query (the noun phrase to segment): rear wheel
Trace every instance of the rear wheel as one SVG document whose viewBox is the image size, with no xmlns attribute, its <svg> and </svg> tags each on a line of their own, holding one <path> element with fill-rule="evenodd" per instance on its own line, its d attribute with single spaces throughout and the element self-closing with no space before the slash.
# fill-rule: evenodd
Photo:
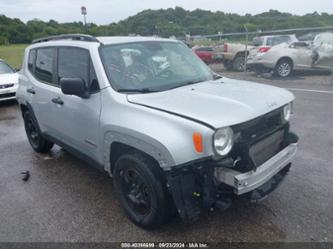
<svg viewBox="0 0 333 249">
<path fill-rule="evenodd" d="M 275 75 L 283 78 L 288 77 L 292 74 L 293 70 L 293 65 L 291 61 L 286 59 L 283 59 L 279 61 L 276 66 L 274 72 Z"/>
<path fill-rule="evenodd" d="M 229 61 L 224 61 L 223 64 L 224 64 L 224 68 L 227 70 L 232 70 L 233 68 L 233 66 L 231 62 Z"/>
<path fill-rule="evenodd" d="M 43 137 L 41 133 L 37 122 L 33 116 L 30 112 L 31 111 L 25 111 L 23 115 L 25 128 L 26 133 L 30 144 L 35 151 L 39 153 L 44 153 L 49 152 L 52 148 L 54 144 L 50 142 Z"/>
<path fill-rule="evenodd" d="M 142 153 L 135 151 L 130 151 L 122 155 L 116 160 L 113 174 L 114 180 L 114 184 L 117 195 L 129 219 L 139 226 L 148 229 L 156 228 L 162 225 L 168 216 L 170 204 L 166 187 L 166 183 L 159 167 L 155 161 Z"/>
<path fill-rule="evenodd" d="M 234 59 L 233 64 L 233 69 L 236 71 L 240 72 L 244 71 L 245 63 L 245 56 L 243 55 L 239 55 Z"/>
</svg>

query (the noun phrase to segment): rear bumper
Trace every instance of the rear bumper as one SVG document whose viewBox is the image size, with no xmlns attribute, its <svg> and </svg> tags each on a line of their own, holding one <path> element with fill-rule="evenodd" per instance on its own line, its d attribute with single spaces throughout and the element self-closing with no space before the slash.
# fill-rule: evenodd
<svg viewBox="0 0 333 249">
<path fill-rule="evenodd" d="M 255 170 L 249 172 L 243 173 L 226 168 L 215 168 L 215 177 L 218 182 L 223 183 L 233 188 L 235 195 L 241 195 L 247 193 L 256 189 L 264 184 L 281 171 L 286 167 L 290 165 L 296 154 L 297 150 L 297 143 L 293 143 L 288 146 L 273 157 L 264 163 L 259 167 Z"/>
</svg>

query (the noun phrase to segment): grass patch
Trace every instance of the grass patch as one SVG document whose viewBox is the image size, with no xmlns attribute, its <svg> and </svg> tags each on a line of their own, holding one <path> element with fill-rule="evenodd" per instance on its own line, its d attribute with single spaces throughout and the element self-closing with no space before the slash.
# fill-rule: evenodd
<svg viewBox="0 0 333 249">
<path fill-rule="evenodd" d="M 24 51 L 27 46 L 26 44 L 16 44 L 14 45 L 8 45 L 0 46 L 0 59 L 3 59 L 13 67 L 16 68 L 20 68 L 22 63 L 24 52 Z"/>
</svg>

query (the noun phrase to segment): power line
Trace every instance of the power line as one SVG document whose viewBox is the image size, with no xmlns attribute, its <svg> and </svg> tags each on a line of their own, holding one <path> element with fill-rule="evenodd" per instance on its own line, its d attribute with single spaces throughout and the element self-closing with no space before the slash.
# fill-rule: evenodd
<svg viewBox="0 0 333 249">
<path fill-rule="evenodd" d="M 204 35 L 201 37 L 210 38 L 215 38 L 233 36 L 243 36 L 247 34 L 250 35 L 265 35 L 283 33 L 287 33 L 301 31 L 312 31 L 329 30 L 333 30 L 333 26 L 327 26 L 323 27 L 312 27 L 302 28 L 286 29 L 276 30 L 266 31 L 262 31 L 242 32 L 238 32 L 226 33 L 222 33 L 211 35 Z"/>
</svg>

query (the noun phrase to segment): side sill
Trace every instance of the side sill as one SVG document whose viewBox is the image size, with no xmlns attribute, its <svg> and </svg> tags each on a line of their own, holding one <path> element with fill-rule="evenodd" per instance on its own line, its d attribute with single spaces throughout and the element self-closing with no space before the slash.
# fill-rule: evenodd
<svg viewBox="0 0 333 249">
<path fill-rule="evenodd" d="M 66 144 L 60 140 L 56 138 L 45 133 L 41 134 L 48 140 L 58 145 L 63 148 L 71 154 L 72 154 L 79 159 L 84 162 L 87 163 L 97 169 L 104 173 L 106 173 L 106 171 L 104 169 L 104 165 L 100 164 L 99 162 L 83 153 L 73 147 Z"/>
</svg>

